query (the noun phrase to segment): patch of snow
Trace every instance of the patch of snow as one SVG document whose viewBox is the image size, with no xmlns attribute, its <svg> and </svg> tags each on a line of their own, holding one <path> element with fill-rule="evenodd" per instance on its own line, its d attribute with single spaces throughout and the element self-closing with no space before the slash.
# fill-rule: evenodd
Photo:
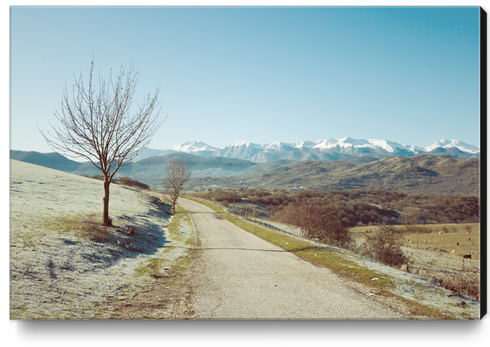
<svg viewBox="0 0 490 347">
<path fill-rule="evenodd" d="M 265 146 L 265 149 L 268 150 L 279 150 L 288 151 L 292 149 L 292 144 L 284 143 L 277 141 L 276 141 Z"/>
<path fill-rule="evenodd" d="M 210 151 L 214 151 L 218 149 L 204 143 L 200 141 L 189 141 L 187 142 L 169 147 L 168 149 L 180 152 L 190 153 L 195 152 L 206 150 Z"/>
<path fill-rule="evenodd" d="M 338 139 L 334 139 L 330 138 L 331 139 L 320 140 L 315 142 L 314 146 L 311 148 L 322 149 L 328 149 L 337 146 L 339 141 Z"/>
<path fill-rule="evenodd" d="M 308 149 L 313 148 L 313 147 L 315 144 L 316 143 L 311 141 L 305 140 L 301 140 L 297 142 L 295 142 L 290 144 L 291 146 L 300 149 L 306 148 Z"/>
</svg>

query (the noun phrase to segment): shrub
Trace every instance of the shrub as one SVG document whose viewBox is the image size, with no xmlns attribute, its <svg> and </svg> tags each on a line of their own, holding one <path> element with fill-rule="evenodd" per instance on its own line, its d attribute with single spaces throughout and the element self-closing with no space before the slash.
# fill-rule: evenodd
<svg viewBox="0 0 490 347">
<path fill-rule="evenodd" d="M 93 179 L 102 180 L 102 181 L 104 180 L 104 176 L 99 174 L 97 175 L 89 176 L 85 176 Z"/>
<path fill-rule="evenodd" d="M 166 204 L 158 197 L 154 196 L 150 196 L 150 201 L 153 203 L 162 205 Z"/>
<path fill-rule="evenodd" d="M 373 235 L 366 235 L 367 239 L 364 244 L 361 251 L 362 254 L 373 259 L 394 267 L 397 267 L 408 263 L 409 259 L 406 257 L 401 249 L 401 238 L 403 234 L 403 230 L 390 225 L 380 225 L 375 231 Z"/>
<path fill-rule="evenodd" d="M 315 239 L 323 243 L 339 247 L 348 249 L 352 248 L 353 240 L 347 227 L 343 225 L 338 217 L 339 211 L 331 206 L 322 204 L 314 199 L 312 199 L 299 203 L 291 203 L 275 214 L 275 219 L 281 222 L 299 227 L 301 231 L 302 236 L 308 239 Z"/>
<path fill-rule="evenodd" d="M 480 302 L 480 277 L 476 274 L 469 273 L 471 274 L 461 273 L 463 274 L 448 274 L 436 275 L 435 280 L 440 286 L 455 292 L 472 298 Z"/>
<path fill-rule="evenodd" d="M 137 181 L 125 176 L 115 180 L 115 183 L 125 185 L 125 186 L 138 187 L 144 189 L 150 189 L 150 186 L 141 182 Z"/>
</svg>

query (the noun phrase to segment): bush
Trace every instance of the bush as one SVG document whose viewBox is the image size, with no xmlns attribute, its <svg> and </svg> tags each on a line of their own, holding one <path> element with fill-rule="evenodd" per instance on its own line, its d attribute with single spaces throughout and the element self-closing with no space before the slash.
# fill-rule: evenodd
<svg viewBox="0 0 490 347">
<path fill-rule="evenodd" d="M 449 274 L 437 275 L 434 280 L 442 287 L 463 295 L 470 297 L 480 302 L 480 277 L 476 274 L 468 274 L 464 273 L 462 274 Z"/>
<path fill-rule="evenodd" d="M 125 186 L 138 187 L 144 189 L 150 189 L 150 186 L 141 182 L 137 181 L 125 176 L 115 180 L 115 183 L 125 185 Z"/>
<path fill-rule="evenodd" d="M 401 249 L 401 238 L 403 234 L 403 230 L 390 225 L 380 225 L 375 231 L 373 235 L 366 235 L 367 239 L 363 246 L 361 251 L 362 255 L 366 256 L 394 267 L 398 267 L 408 263 L 409 259 L 406 257 Z"/>
<path fill-rule="evenodd" d="M 277 214 L 282 207 L 292 203 L 300 203 L 311 199 L 339 210 L 338 218 L 343 221 L 344 226 L 351 227 L 358 225 L 371 223 L 375 225 L 383 224 L 402 224 L 407 226 L 408 231 L 418 232 L 418 230 L 411 230 L 423 222 L 427 224 L 464 222 L 479 223 L 479 197 L 420 195 L 422 194 L 408 195 L 403 193 L 377 190 L 330 191 L 319 190 L 308 190 L 289 192 L 285 190 L 246 189 L 241 188 L 236 194 L 236 202 L 245 199 L 253 203 L 279 207 L 272 210 Z M 209 190 L 206 194 L 194 195 L 202 198 L 219 202 L 226 199 L 231 204 L 230 191 L 219 189 Z M 408 213 L 400 213 L 396 211 L 404 211 Z"/>
<path fill-rule="evenodd" d="M 300 228 L 302 236 L 308 239 L 317 240 L 322 243 L 328 244 L 347 249 L 351 249 L 353 244 L 353 240 L 347 227 L 343 225 L 338 217 L 339 211 L 331 206 L 322 204 L 314 199 L 299 203 L 292 203 L 285 207 L 274 215 L 274 218 L 280 222 L 298 227 Z"/>
<path fill-rule="evenodd" d="M 97 175 L 89 176 L 85 176 L 93 179 L 102 180 L 102 181 L 104 180 L 104 176 L 99 174 Z"/>
</svg>

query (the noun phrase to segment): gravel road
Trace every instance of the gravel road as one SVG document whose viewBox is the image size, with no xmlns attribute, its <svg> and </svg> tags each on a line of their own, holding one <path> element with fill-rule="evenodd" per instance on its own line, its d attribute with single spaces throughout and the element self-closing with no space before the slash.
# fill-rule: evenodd
<svg viewBox="0 0 490 347">
<path fill-rule="evenodd" d="M 196 319 L 407 319 L 408 317 L 348 286 L 344 281 L 327 269 L 313 266 L 290 253 L 253 235 L 222 219 L 211 209 L 193 201 L 180 199 L 178 203 L 191 213 L 196 227 L 202 251 L 192 282 L 194 292 L 193 305 Z"/>
</svg>

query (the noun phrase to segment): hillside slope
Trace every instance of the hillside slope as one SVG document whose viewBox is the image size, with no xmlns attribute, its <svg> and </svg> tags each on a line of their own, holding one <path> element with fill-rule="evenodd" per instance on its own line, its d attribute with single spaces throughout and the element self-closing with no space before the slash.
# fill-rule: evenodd
<svg viewBox="0 0 490 347">
<path fill-rule="evenodd" d="M 127 176 L 148 184 L 154 187 L 161 188 L 168 167 L 173 159 L 179 161 L 184 160 L 192 174 L 192 177 L 224 177 L 250 173 L 288 165 L 295 163 L 295 161 L 281 159 L 259 164 L 246 160 L 232 158 L 214 157 L 204 157 L 186 153 L 177 152 L 162 156 L 154 156 L 126 165 L 121 166 L 115 177 Z M 88 162 L 81 163 L 70 160 L 56 153 L 43 153 L 19 151 L 11 150 L 10 155 L 11 159 L 22 161 L 70 173 L 87 176 L 100 175 L 101 173 L 94 165 Z"/>
<path fill-rule="evenodd" d="M 201 157 L 186 153 L 175 153 L 165 156 L 155 156 L 121 167 L 115 177 L 127 176 L 150 185 L 153 189 L 162 189 L 167 168 L 172 159 L 185 160 L 192 175 L 187 189 L 197 190 L 217 187 L 244 188 L 271 188 L 294 190 L 313 188 L 331 190 L 364 189 L 378 189 L 398 191 L 409 193 L 478 195 L 480 187 L 480 162 L 479 158 L 463 159 L 441 156 L 426 155 L 411 157 L 392 157 L 380 159 L 369 157 L 351 157 L 336 161 L 297 161 L 282 159 L 259 163 L 241 159 L 218 157 Z M 34 163 L 67 172 L 90 176 L 100 174 L 99 170 L 89 163 L 77 163 L 55 153 L 46 153 L 11 151 L 11 157 L 23 161 Z"/>
<path fill-rule="evenodd" d="M 186 239 L 194 234 L 191 226 L 179 228 L 178 242 L 174 239 L 167 226 L 171 221 L 167 207 L 156 203 L 144 192 L 111 184 L 110 215 L 116 227 L 102 230 L 97 221 L 101 221 L 102 209 L 103 185 L 100 181 L 10 159 L 10 319 L 111 319 L 115 309 L 110 303 L 111 298 L 117 298 L 118 303 L 125 303 L 123 299 L 132 297 L 139 291 L 147 289 L 158 280 L 148 274 L 141 274 L 138 269 L 147 268 L 149 260 L 153 263 L 158 260 L 162 269 L 166 267 L 171 269 L 175 261 L 186 254 L 183 246 Z M 175 308 L 167 293 L 161 292 L 166 301 L 159 306 L 170 305 L 171 310 Z M 168 246 L 174 246 L 170 252 L 162 252 Z M 143 310 L 134 319 L 142 319 Z"/>
<path fill-rule="evenodd" d="M 189 189 L 203 189 L 215 187 L 285 189 L 291 190 L 308 189 L 342 190 L 355 189 L 377 189 L 399 191 L 407 193 L 479 195 L 479 184 L 480 180 L 479 171 L 480 163 L 479 159 L 457 159 L 444 156 L 437 157 L 424 155 L 410 158 L 398 157 L 380 159 L 372 162 L 360 164 L 353 164 L 341 161 L 329 162 L 307 161 L 256 173 L 228 178 L 213 178 L 191 179 L 189 183 Z"/>
<path fill-rule="evenodd" d="M 26 151 L 10 150 L 10 158 L 13 159 L 29 163 L 46 167 L 66 172 L 72 172 L 77 170 L 81 164 L 77 162 L 71 160 L 57 153 L 43 153 L 32 151 Z"/>
</svg>

